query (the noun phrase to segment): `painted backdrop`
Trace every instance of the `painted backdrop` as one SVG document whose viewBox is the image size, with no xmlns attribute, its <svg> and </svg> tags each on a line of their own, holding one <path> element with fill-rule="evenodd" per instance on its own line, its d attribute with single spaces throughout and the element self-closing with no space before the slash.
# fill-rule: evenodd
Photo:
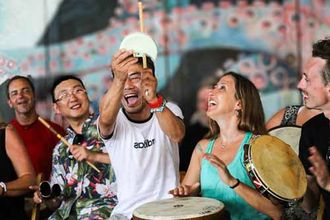
<svg viewBox="0 0 330 220">
<path fill-rule="evenodd" d="M 311 55 L 311 43 L 330 34 L 330 7 L 328 1 L 321 0 L 253 1 L 241 0 L 233 1 L 169 0 L 165 1 L 143 0 L 145 8 L 144 13 L 146 32 L 154 38 L 160 48 L 156 66 L 156 74 L 159 80 L 159 89 L 168 98 L 178 103 L 182 107 L 187 123 L 195 107 L 195 94 L 200 83 L 206 77 L 220 75 L 229 70 L 234 70 L 246 76 L 255 83 L 261 94 L 267 119 L 280 108 L 286 105 L 300 103 L 300 96 L 296 86 L 301 67 L 305 59 Z M 111 74 L 108 68 L 111 57 L 118 48 L 121 41 L 125 35 L 139 30 L 137 0 L 120 0 L 116 1 L 102 0 L 12 0 L 8 1 L 0 0 L 0 81 L 1 103 L 0 116 L 7 122 L 13 115 L 6 105 L 6 98 L 4 94 L 5 81 L 14 74 L 31 75 L 38 91 L 38 112 L 44 116 L 53 118 L 49 93 L 52 81 L 57 75 L 72 73 L 81 77 L 87 86 L 94 112 L 98 112 L 97 106 L 100 98 L 111 84 Z"/>
</svg>

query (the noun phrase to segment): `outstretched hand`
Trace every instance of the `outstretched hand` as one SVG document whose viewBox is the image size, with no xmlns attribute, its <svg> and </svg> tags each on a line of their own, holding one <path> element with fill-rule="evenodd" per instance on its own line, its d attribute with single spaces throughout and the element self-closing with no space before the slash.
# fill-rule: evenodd
<svg viewBox="0 0 330 220">
<path fill-rule="evenodd" d="M 326 162 L 321 156 L 316 147 L 310 147 L 309 149 L 310 155 L 308 158 L 312 165 L 309 169 L 311 173 L 315 176 L 317 182 L 320 187 L 328 191 L 330 191 L 330 175 Z"/>
<path fill-rule="evenodd" d="M 213 154 L 211 154 L 205 153 L 203 157 L 211 163 L 218 171 L 220 177 L 224 183 L 230 186 L 233 186 L 237 181 L 230 173 L 226 166 L 225 162 L 218 157 Z"/>
</svg>

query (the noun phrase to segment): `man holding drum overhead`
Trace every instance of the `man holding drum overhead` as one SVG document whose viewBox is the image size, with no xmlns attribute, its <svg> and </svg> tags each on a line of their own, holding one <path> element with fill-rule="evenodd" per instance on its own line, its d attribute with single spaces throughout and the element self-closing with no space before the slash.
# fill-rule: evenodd
<svg viewBox="0 0 330 220">
<path fill-rule="evenodd" d="M 326 181 L 320 175 L 326 171 L 320 172 L 316 170 L 319 167 L 314 163 L 310 164 L 309 159 L 314 162 L 315 157 L 312 156 L 318 151 L 327 164 L 328 170 L 330 167 L 330 39 L 325 39 L 315 43 L 313 46 L 313 56 L 308 61 L 304 67 L 302 77 L 298 85 L 298 87 L 302 92 L 304 103 L 306 107 L 320 110 L 322 113 L 314 117 L 303 125 L 299 147 L 299 156 L 308 174 L 308 188 L 303 201 L 303 207 L 306 211 L 310 211 L 317 207 L 320 194 L 321 192 L 325 206 L 323 219 L 330 219 L 330 193 L 324 189 Z M 325 165 L 321 167 L 325 170 Z"/>
<path fill-rule="evenodd" d="M 182 184 L 178 187 L 170 191 L 174 196 L 182 196 L 195 195 L 199 193 L 204 197 L 214 198 L 221 201 L 225 204 L 225 208 L 229 211 L 231 219 L 280 219 L 282 214 L 281 208 L 275 205 L 258 191 L 250 179 L 244 165 L 244 145 L 249 144 L 251 139 L 258 135 L 266 134 L 266 129 L 264 123 L 264 115 L 258 91 L 254 85 L 247 79 L 233 72 L 230 72 L 223 75 L 215 86 L 209 93 L 207 115 L 211 118 L 210 133 L 196 145 L 188 170 Z"/>
<path fill-rule="evenodd" d="M 105 143 L 116 175 L 118 190 L 118 203 L 113 212 L 112 217 L 121 215 L 131 219 L 133 210 L 138 206 L 144 203 L 169 197 L 168 191 L 176 186 L 179 182 L 179 157 L 178 144 L 184 136 L 185 128 L 182 120 L 183 116 L 179 107 L 173 103 L 166 101 L 164 97 L 156 93 L 157 81 L 154 70 L 154 64 L 157 54 L 157 48 L 155 43 L 148 35 L 138 32 L 126 36 L 121 44 L 121 49 L 112 57 L 111 68 L 113 76 L 113 82 L 110 88 L 103 98 L 100 107 L 99 130 L 101 135 L 106 141 Z M 146 63 L 147 68 L 143 68 Z"/>
</svg>

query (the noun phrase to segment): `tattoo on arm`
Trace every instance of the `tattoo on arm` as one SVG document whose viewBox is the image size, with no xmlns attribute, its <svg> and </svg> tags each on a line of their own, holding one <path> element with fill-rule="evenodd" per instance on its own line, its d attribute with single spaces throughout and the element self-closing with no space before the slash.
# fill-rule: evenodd
<svg viewBox="0 0 330 220">
<path fill-rule="evenodd" d="M 197 150 L 201 153 L 203 153 L 203 150 L 200 144 L 198 143 L 195 148 Z"/>
</svg>

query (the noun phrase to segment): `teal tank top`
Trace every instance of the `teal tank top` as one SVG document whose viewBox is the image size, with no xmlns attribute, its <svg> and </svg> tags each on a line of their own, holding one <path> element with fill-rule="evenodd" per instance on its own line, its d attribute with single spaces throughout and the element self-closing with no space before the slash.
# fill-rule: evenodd
<svg viewBox="0 0 330 220">
<path fill-rule="evenodd" d="M 271 219 L 263 214 L 259 212 L 251 206 L 244 200 L 232 189 L 223 182 L 220 177 L 216 168 L 212 165 L 206 159 L 202 159 L 200 182 L 201 182 L 201 195 L 204 197 L 213 198 L 218 200 L 224 203 L 225 207 L 229 212 L 232 220 L 248 220 Z M 255 189 L 255 187 L 251 181 L 246 170 L 243 162 L 244 160 L 244 145 L 249 143 L 252 134 L 251 132 L 247 132 L 233 160 L 227 167 L 232 176 L 239 179 L 243 183 Z M 215 140 L 216 139 L 212 139 L 208 144 L 206 151 L 206 153 L 212 153 L 213 148 Z"/>
</svg>

